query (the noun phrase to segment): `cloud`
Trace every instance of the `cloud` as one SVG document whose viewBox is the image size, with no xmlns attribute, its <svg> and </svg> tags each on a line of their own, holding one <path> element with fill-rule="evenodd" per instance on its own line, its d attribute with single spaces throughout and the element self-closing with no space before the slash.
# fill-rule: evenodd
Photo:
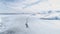
<svg viewBox="0 0 60 34">
<path fill-rule="evenodd" d="M 23 5 L 21 0 L 0 0 L 0 12 L 5 12 L 3 13 L 8 12 L 6 13 L 11 12 L 17 12 L 18 10 L 17 9 L 21 10 L 20 7 L 21 9 Z M 25 0 L 23 0 L 23 1 L 24 1 Z"/>
<path fill-rule="evenodd" d="M 3 12 L 6 13 L 6 12 L 9 13 L 9 12 L 31 12 L 26 10 L 27 7 L 25 6 L 30 5 L 38 0 L 0 0 L 0 12 L 2 13 Z M 25 8 L 24 7 L 25 7 Z M 24 8 L 24 9 L 23 8 Z"/>
<path fill-rule="evenodd" d="M 46 11 L 51 10 L 60 9 L 59 6 L 60 6 L 59 2 L 55 0 L 55 2 L 52 0 L 46 1 L 48 0 L 44 1 L 44 0 L 41 2 L 41 0 L 0 0 L 0 12 L 8 12 L 6 13 L 11 12 L 32 12 L 34 13 L 44 11 L 48 12 Z M 39 1 L 39 2 L 38 3 L 38 1 Z M 58 3 L 57 4 L 57 2 L 58 2 Z"/>
<path fill-rule="evenodd" d="M 37 3 L 40 3 L 38 2 L 39 0 L 0 0 L 0 12 L 3 12 L 6 13 L 6 12 L 9 13 L 9 12 L 32 12 L 33 9 L 31 11 L 29 9 L 27 10 L 26 8 L 29 7 Z M 32 8 L 32 7 L 31 7 Z M 29 10 L 29 11 L 28 10 Z"/>
</svg>

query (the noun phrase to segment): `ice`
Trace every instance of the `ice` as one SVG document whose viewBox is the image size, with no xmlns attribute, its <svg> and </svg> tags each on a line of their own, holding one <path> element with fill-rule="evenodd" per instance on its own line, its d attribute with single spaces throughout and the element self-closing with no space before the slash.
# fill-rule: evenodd
<svg viewBox="0 0 60 34">
<path fill-rule="evenodd" d="M 0 31 L 1 29 L 0 33 L 3 34 L 60 34 L 60 22 L 59 24 L 60 20 L 43 20 L 36 17 L 38 16 L 34 17 L 30 16 L 32 15 L 28 15 L 20 14 L 22 15 L 18 14 L 20 15 L 16 14 L 18 15 L 12 15 L 10 14 L 4 15 L 5 14 L 1 15 L 0 16 L 1 20 L 0 18 L 1 22 L 0 23 L 3 23 L 2 27 L 3 26 L 6 28 L 2 28 L 1 26 Z"/>
<path fill-rule="evenodd" d="M 60 24 L 59 26 L 60 22 L 59 24 L 60 21 L 58 20 L 44 20 L 34 19 L 30 19 L 29 24 L 29 26 L 32 32 L 32 34 L 60 34 L 59 30 L 60 32 Z"/>
<path fill-rule="evenodd" d="M 16 34 L 19 33 L 20 34 L 24 34 L 28 32 L 26 29 L 26 24 L 25 26 L 27 16 L 21 15 L 22 16 L 18 15 L 0 15 L 0 17 L 2 21 L 3 24 L 2 27 L 0 27 L 0 31 L 1 29 L 0 33 L 6 32 L 5 33 L 9 31 L 7 30 L 11 30 L 16 32 Z M 2 28 L 4 26 L 6 28 Z"/>
</svg>

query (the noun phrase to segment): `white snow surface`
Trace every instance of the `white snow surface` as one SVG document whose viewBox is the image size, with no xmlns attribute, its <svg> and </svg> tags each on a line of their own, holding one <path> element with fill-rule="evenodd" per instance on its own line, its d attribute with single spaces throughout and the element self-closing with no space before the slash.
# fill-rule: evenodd
<svg viewBox="0 0 60 34">
<path fill-rule="evenodd" d="M 5 26 L 4 30 L 3 28 L 0 28 L 0 33 L 2 33 L 6 34 L 6 32 L 10 30 L 11 32 L 11 30 L 15 32 L 15 34 L 60 34 L 60 22 L 59 24 L 60 20 L 42 20 L 38 18 L 32 17 L 28 15 L 0 15 L 0 19 L 1 17 L 0 21 L 1 19 L 0 23 L 2 23 L 4 24 L 1 26 Z M 26 22 L 26 18 L 28 18 L 28 22 L 27 25 L 28 23 L 28 27 L 27 29 L 25 24 Z"/>
</svg>

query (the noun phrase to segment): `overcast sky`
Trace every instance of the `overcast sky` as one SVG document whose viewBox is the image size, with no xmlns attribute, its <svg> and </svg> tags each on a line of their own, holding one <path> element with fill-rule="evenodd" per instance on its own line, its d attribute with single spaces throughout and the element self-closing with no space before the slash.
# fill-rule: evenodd
<svg viewBox="0 0 60 34">
<path fill-rule="evenodd" d="M 60 0 L 0 0 L 0 12 L 8 12 L 6 13 L 11 12 L 17 12 L 15 13 L 20 12 L 31 12 L 35 13 L 43 11 L 54 10 L 59 10 L 60 8 L 60 1 L 59 3 Z"/>
</svg>

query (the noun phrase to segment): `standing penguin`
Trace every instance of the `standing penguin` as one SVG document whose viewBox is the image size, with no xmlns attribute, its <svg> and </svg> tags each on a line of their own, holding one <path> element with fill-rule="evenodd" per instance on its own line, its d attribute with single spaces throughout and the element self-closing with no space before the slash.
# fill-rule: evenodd
<svg viewBox="0 0 60 34">
<path fill-rule="evenodd" d="M 26 18 L 26 24 L 25 22 L 26 28 L 30 27 L 28 25 L 28 18 Z"/>
<path fill-rule="evenodd" d="M 26 22 L 25 26 L 26 24 L 26 28 L 28 28 L 28 24 Z"/>
</svg>

